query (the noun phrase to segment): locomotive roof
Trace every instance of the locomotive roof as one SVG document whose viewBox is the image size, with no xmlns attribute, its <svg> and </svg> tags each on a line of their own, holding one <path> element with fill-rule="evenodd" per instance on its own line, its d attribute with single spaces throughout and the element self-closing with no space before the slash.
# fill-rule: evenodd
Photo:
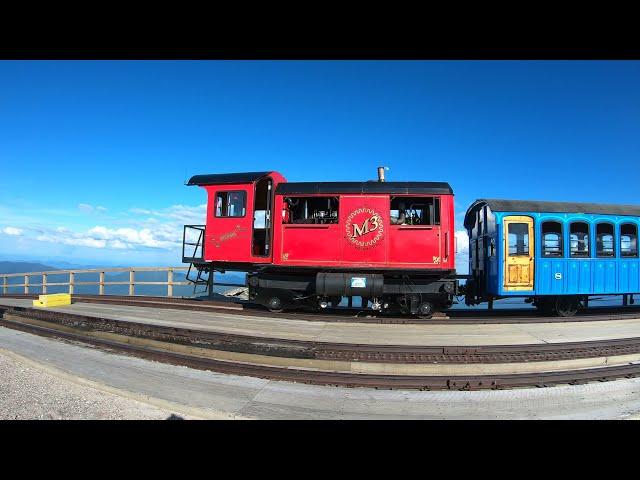
<svg viewBox="0 0 640 480">
<path fill-rule="evenodd" d="M 594 214 L 629 216 L 640 216 L 640 206 L 636 205 L 609 204 L 593 203 L 565 202 L 521 200 L 483 199 L 477 199 L 469 208 L 466 214 L 464 223 L 466 228 L 470 219 L 468 215 L 478 207 L 486 204 L 495 212 L 521 212 L 544 213 L 571 213 Z"/>
<path fill-rule="evenodd" d="M 266 171 L 268 172 L 249 172 L 235 173 L 213 174 L 195 175 L 187 182 L 187 186 L 198 185 L 237 184 L 246 183 L 251 183 L 273 172 Z"/>
<path fill-rule="evenodd" d="M 276 191 L 277 194 L 341 194 L 345 193 L 374 194 L 453 194 L 453 190 L 449 184 L 445 182 L 383 182 L 371 181 L 369 182 L 286 182 L 278 184 Z"/>
</svg>

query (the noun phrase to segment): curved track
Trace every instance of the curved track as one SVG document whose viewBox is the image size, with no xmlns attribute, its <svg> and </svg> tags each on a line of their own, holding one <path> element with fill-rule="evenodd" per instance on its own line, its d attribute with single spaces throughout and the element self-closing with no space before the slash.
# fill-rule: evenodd
<svg viewBox="0 0 640 480">
<path fill-rule="evenodd" d="M 455 346 L 340 343 L 245 335 L 181 328 L 177 326 L 166 326 L 44 309 L 4 306 L 0 325 L 37 334 L 90 344 L 103 348 L 176 364 L 225 373 L 318 384 L 386 388 L 451 389 L 506 388 L 602 380 L 640 375 L 640 337 L 591 341 L 508 345 L 477 345 Z"/>
<path fill-rule="evenodd" d="M 229 299 L 213 300 L 198 298 L 147 296 L 91 295 L 74 295 L 74 301 L 86 303 L 100 303 L 116 305 L 179 309 L 198 311 L 223 312 L 227 314 L 234 314 L 271 317 L 275 315 L 279 318 L 306 321 L 338 322 L 355 323 L 452 325 L 459 324 L 514 324 L 583 322 L 617 320 L 640 317 L 640 306 L 612 307 L 591 307 L 573 317 L 564 318 L 555 316 L 546 316 L 533 309 L 459 310 L 451 310 L 430 319 L 421 319 L 409 316 L 391 316 L 368 311 L 349 310 L 345 308 L 329 309 L 322 311 L 293 311 L 274 314 L 261 307 L 246 301 Z M 8 295 L 0 295 L 0 298 L 35 299 L 39 295 L 31 294 L 12 294 Z"/>
</svg>

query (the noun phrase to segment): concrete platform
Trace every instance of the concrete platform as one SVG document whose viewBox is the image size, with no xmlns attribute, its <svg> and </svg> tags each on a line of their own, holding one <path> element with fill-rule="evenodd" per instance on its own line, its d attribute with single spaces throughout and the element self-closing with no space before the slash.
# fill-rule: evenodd
<svg viewBox="0 0 640 480">
<path fill-rule="evenodd" d="M 558 323 L 517 324 L 443 325 L 403 325 L 313 322 L 271 317 L 244 316 L 219 313 L 86 303 L 75 303 L 69 306 L 51 308 L 56 311 L 157 325 L 178 327 L 258 337 L 271 337 L 294 340 L 381 345 L 421 345 L 448 346 L 546 344 L 640 337 L 640 318 L 606 321 Z M 0 305 L 31 308 L 30 300 L 2 298 Z"/>
<path fill-rule="evenodd" d="M 8 356 L 33 368 L 38 368 L 69 381 L 151 405 L 184 417 L 218 419 L 518 419 L 631 419 L 640 417 L 640 378 L 582 385 L 500 391 L 470 391 L 425 392 L 406 390 L 387 391 L 364 388 L 357 389 L 315 386 L 220 374 L 164 364 L 106 352 L 7 329 L 0 327 L 0 354 Z M 0 377 L 0 389 L 4 386 Z"/>
</svg>

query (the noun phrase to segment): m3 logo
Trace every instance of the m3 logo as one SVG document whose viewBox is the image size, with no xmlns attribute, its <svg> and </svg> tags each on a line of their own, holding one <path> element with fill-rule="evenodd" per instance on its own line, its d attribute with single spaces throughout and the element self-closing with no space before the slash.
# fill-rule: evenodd
<svg viewBox="0 0 640 480">
<path fill-rule="evenodd" d="M 357 223 L 353 223 L 353 237 L 356 238 L 378 229 L 380 225 L 381 221 L 380 217 L 377 214 L 365 220 L 360 227 Z"/>
<path fill-rule="evenodd" d="M 382 218 L 380 214 L 374 210 L 369 208 L 360 208 L 351 212 L 346 219 L 346 238 L 357 247 L 363 249 L 367 249 L 375 246 L 382 237 L 384 232 L 384 227 Z"/>
</svg>

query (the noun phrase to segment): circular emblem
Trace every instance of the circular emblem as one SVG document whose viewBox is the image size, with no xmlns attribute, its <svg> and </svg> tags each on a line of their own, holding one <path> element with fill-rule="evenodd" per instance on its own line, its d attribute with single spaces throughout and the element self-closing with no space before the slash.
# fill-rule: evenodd
<svg viewBox="0 0 640 480">
<path fill-rule="evenodd" d="M 347 217 L 345 226 L 346 230 L 346 235 L 350 242 L 360 249 L 367 249 L 373 247 L 382 238 L 384 231 L 384 227 L 381 215 L 373 209 L 367 208 L 360 208 L 351 212 Z"/>
</svg>

